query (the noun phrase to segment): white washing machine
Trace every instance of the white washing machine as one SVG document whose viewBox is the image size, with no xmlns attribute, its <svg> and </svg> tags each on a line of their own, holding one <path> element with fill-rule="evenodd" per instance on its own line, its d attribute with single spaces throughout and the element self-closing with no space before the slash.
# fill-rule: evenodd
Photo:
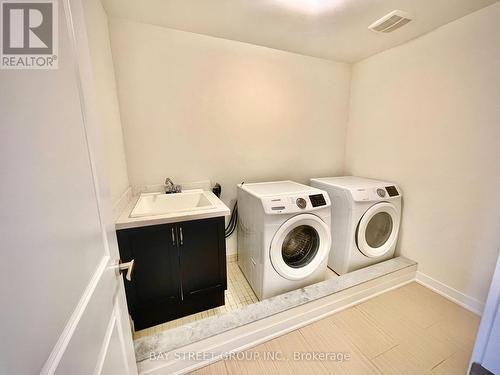
<svg viewBox="0 0 500 375">
<path fill-rule="evenodd" d="M 312 187 L 290 181 L 279 181 L 262 183 L 247 183 L 238 185 L 237 193 L 238 205 L 238 264 L 255 293 L 260 300 L 293 290 L 324 280 L 327 269 L 328 256 L 331 246 L 330 222 L 331 218 L 330 201 L 327 193 Z"/>
<path fill-rule="evenodd" d="M 368 266 L 393 257 L 396 247 L 401 217 L 401 190 L 393 183 L 351 176 L 320 178 L 311 179 L 311 185 L 327 191 L 332 202 L 332 247 L 327 265 L 338 274 L 342 274 Z"/>
</svg>

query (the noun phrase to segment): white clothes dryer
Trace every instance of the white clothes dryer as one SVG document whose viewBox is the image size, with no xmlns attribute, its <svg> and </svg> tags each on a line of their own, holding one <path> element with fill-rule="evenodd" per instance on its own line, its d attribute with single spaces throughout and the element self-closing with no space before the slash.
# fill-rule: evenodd
<svg viewBox="0 0 500 375">
<path fill-rule="evenodd" d="M 328 266 L 339 275 L 355 270 L 389 259 L 394 256 L 399 230 L 401 218 L 401 204 L 402 194 L 400 188 L 393 183 L 351 176 L 317 178 L 311 179 L 311 186 L 327 191 L 332 202 L 332 223 L 331 227 L 332 239 L 332 247 L 329 258 Z"/>
</svg>

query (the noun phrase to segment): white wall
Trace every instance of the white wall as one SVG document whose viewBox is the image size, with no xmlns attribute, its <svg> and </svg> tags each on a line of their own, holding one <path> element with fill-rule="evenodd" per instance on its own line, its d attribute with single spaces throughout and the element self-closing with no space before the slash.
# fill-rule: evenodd
<svg viewBox="0 0 500 375">
<path fill-rule="evenodd" d="M 247 44 L 159 27 L 111 18 L 110 28 L 130 181 L 132 185 L 161 184 L 168 175 L 177 183 L 208 179 L 222 183 L 224 201 L 229 204 L 235 198 L 236 184 L 242 181 L 259 181 L 285 179 L 307 182 L 310 177 L 340 174 L 343 170 L 345 130 L 347 121 L 350 69 L 348 65 Z M 233 242 L 229 251 L 235 251 Z"/>
<path fill-rule="evenodd" d="M 116 89 L 115 77 L 110 44 L 107 16 L 103 8 L 100 0 L 87 0 L 82 2 L 84 9 L 94 77 L 100 121 L 100 131 L 103 154 L 102 155 L 108 181 L 112 202 L 116 202 L 129 186 L 119 107 Z"/>
<path fill-rule="evenodd" d="M 466 295 L 481 301 L 485 300 L 500 243 L 500 2 L 491 6 L 442 27 L 431 33 L 404 45 L 381 53 L 356 64 L 353 69 L 350 115 L 347 140 L 346 171 L 352 174 L 395 181 L 402 186 L 404 194 L 404 209 L 399 249 L 402 254 L 419 262 L 419 271 Z"/>
</svg>

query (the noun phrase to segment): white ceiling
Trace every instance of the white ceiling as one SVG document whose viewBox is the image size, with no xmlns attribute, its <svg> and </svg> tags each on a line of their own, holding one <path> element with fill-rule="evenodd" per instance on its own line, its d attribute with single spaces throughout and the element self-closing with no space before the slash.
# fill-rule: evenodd
<svg viewBox="0 0 500 375">
<path fill-rule="evenodd" d="M 269 47 L 344 62 L 354 62 L 417 37 L 447 23 L 493 3 L 498 0 L 103 0 L 108 15 L 156 25 Z M 378 34 L 367 29 L 372 22 L 394 9 L 408 11 L 415 18 L 412 22 L 390 34 Z"/>
</svg>

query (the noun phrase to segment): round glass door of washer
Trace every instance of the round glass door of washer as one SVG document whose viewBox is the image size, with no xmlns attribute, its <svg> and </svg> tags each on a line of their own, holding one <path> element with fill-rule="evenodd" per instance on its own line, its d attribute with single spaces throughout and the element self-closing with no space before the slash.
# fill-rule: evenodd
<svg viewBox="0 0 500 375">
<path fill-rule="evenodd" d="M 394 243 L 396 241 L 399 228 L 399 223 L 400 219 L 395 207 L 391 203 L 384 202 L 376 204 L 368 209 L 359 222 L 356 233 L 356 242 L 359 250 L 365 255 L 369 257 L 378 257 L 382 256 L 391 250 Z"/>
<path fill-rule="evenodd" d="M 272 264 L 276 271 L 282 276 L 291 280 L 299 280 L 307 277 L 313 273 L 328 255 L 331 244 L 331 237 L 329 227 L 318 217 L 311 214 L 303 214 L 291 218 L 280 227 L 272 240 L 270 248 L 270 256 Z"/>
</svg>

